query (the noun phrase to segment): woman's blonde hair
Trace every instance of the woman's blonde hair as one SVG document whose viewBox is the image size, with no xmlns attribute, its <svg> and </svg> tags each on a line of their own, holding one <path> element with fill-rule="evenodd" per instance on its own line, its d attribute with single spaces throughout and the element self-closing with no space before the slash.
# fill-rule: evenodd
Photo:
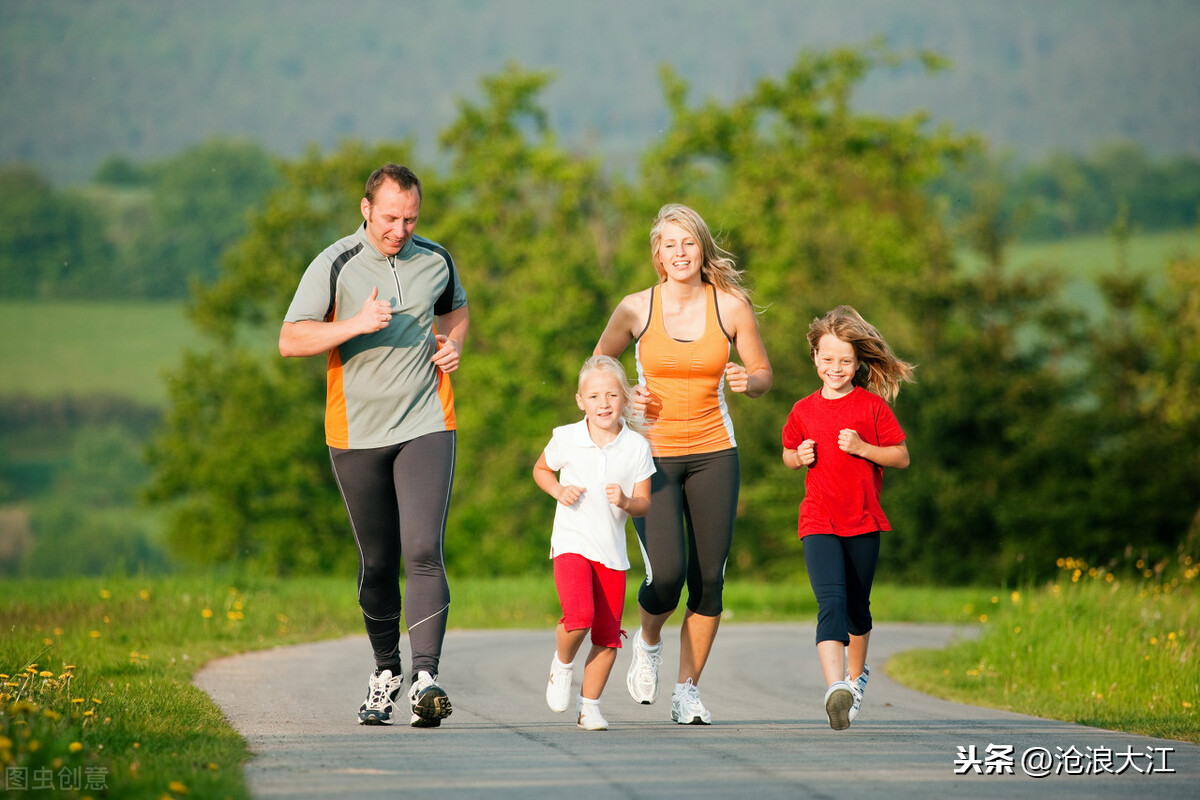
<svg viewBox="0 0 1200 800">
<path fill-rule="evenodd" d="M 743 285 L 742 272 L 738 270 L 733 255 L 717 245 L 708 226 L 700 215 L 688 206 L 673 203 L 662 206 L 655 219 L 650 232 L 650 243 L 653 263 L 661 283 L 666 281 L 667 274 L 658 257 L 663 225 L 673 223 L 685 229 L 700 244 L 703 260 L 701 268 L 701 279 L 722 291 L 738 297 L 752 305 L 749 293 Z"/>
<path fill-rule="evenodd" d="M 915 382 L 913 375 L 914 366 L 898 358 L 876 328 L 869 323 L 851 306 L 842 305 L 813 320 L 809 328 L 807 338 L 810 349 L 810 357 L 815 359 L 821 338 L 825 335 L 831 335 L 853 347 L 859 366 L 853 378 L 853 385 L 864 387 L 891 402 L 897 397 L 901 382 Z"/>
<path fill-rule="evenodd" d="M 624 368 L 616 359 L 606 355 L 593 355 L 585 361 L 580 371 L 577 387 L 577 393 L 582 387 L 583 382 L 589 373 L 600 371 L 609 374 L 616 378 L 621 389 L 622 397 L 621 417 L 632 430 L 640 432 L 644 429 L 644 419 L 638 412 L 634 402 L 633 391 Z"/>
</svg>

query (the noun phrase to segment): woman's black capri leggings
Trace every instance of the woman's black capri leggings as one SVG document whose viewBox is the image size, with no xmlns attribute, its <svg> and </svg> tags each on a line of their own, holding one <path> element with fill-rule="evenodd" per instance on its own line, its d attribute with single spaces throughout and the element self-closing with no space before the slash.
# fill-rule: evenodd
<svg viewBox="0 0 1200 800">
<path fill-rule="evenodd" d="M 688 589 L 687 609 L 705 616 L 719 616 L 723 611 L 722 598 L 724 573 L 732 541 L 740 481 L 740 465 L 735 448 L 700 455 L 655 458 L 656 473 L 651 477 L 651 507 L 647 516 L 633 520 L 646 567 L 646 578 L 638 593 L 638 604 L 648 613 L 655 615 L 671 612 L 677 608 L 685 582 Z"/>
</svg>

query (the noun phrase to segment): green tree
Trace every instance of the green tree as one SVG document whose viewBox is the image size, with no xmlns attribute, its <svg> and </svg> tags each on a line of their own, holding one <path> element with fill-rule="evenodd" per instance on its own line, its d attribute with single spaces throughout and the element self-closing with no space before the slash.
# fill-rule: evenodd
<svg viewBox="0 0 1200 800">
<path fill-rule="evenodd" d="M 188 149 L 173 158 L 148 167 L 150 194 L 145 227 L 125 255 L 128 262 L 126 291 L 135 297 L 186 298 L 191 284 L 209 285 L 218 276 L 221 253 L 247 231 L 247 217 L 279 181 L 278 167 L 260 144 L 214 139 Z"/>
<path fill-rule="evenodd" d="M 100 219 L 92 207 L 73 193 L 57 191 L 42 175 L 31 167 L 10 166 L 0 169 L 0 229 L 0 295 L 9 297 L 32 298 L 53 298 L 91 296 L 108 282 L 101 270 L 111 258 L 112 248 L 105 236 Z"/>
<path fill-rule="evenodd" d="M 458 258 L 471 308 L 471 330 L 461 369 L 454 376 L 460 443 L 447 553 L 454 568 L 480 572 L 525 570 L 543 563 L 548 551 L 553 502 L 533 484 L 531 469 L 553 428 L 581 418 L 574 401 L 579 367 L 589 357 L 610 310 L 606 295 L 612 284 L 612 241 L 615 227 L 608 190 L 596 163 L 569 155 L 557 145 L 536 99 L 548 77 L 511 67 L 483 81 L 483 104 L 460 103 L 458 120 L 440 137 L 452 160 L 450 177 L 429 194 L 430 227 Z"/>
</svg>

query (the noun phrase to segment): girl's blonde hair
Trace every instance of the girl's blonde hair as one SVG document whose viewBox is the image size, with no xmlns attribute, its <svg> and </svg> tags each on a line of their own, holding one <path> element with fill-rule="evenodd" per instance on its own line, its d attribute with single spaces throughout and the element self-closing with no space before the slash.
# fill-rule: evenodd
<svg viewBox="0 0 1200 800">
<path fill-rule="evenodd" d="M 616 359 L 606 355 L 593 355 L 587 359 L 580 370 L 577 391 L 582 388 L 582 384 L 587 375 L 597 371 L 609 374 L 616 378 L 621 389 L 622 397 L 622 404 L 621 415 L 628 427 L 637 432 L 643 432 L 644 422 L 642 415 L 638 413 L 634 401 L 633 391 L 623 367 Z"/>
<path fill-rule="evenodd" d="M 851 345 L 859 362 L 858 368 L 853 378 L 853 385 L 864 387 L 892 402 L 897 397 L 901 382 L 915 382 L 913 375 L 914 366 L 898 358 L 876 328 L 864 320 L 853 307 L 842 305 L 813 320 L 809 328 L 807 337 L 810 348 L 810 357 L 815 359 L 821 338 L 827 334 Z"/>
<path fill-rule="evenodd" d="M 700 215 L 691 208 L 681 204 L 666 204 L 660 209 L 650 230 L 650 243 L 653 263 L 661 283 L 667 281 L 667 272 L 658 259 L 658 253 L 661 242 L 662 228 L 667 223 L 673 223 L 685 229 L 700 244 L 703 260 L 701 268 L 701 279 L 722 291 L 738 297 L 752 305 L 749 293 L 743 285 L 742 272 L 737 269 L 733 255 L 717 245 L 708 226 Z"/>
</svg>

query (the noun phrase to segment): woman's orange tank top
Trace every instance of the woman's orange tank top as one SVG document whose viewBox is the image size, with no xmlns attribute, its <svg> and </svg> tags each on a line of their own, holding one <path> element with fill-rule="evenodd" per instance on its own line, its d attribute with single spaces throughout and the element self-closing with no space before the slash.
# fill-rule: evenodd
<svg viewBox="0 0 1200 800">
<path fill-rule="evenodd" d="M 655 457 L 684 456 L 730 449 L 736 446 L 733 427 L 724 397 L 724 371 L 730 355 L 730 339 L 721 325 L 714 286 L 706 284 L 706 316 L 703 334 L 693 341 L 678 341 L 666 333 L 662 315 L 661 285 L 652 288 L 648 324 L 637 340 L 635 350 L 639 379 L 656 399 L 647 410 L 647 435 Z"/>
</svg>

